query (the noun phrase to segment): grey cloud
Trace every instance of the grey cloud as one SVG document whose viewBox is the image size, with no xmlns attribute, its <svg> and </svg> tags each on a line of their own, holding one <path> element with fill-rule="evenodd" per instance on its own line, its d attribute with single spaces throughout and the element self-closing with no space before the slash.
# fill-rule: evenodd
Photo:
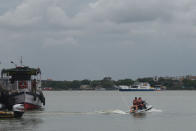
<svg viewBox="0 0 196 131">
<path fill-rule="evenodd" d="M 4 62 L 6 66 L 9 66 L 8 61 L 24 55 L 25 60 L 29 65 L 38 66 L 34 63 L 38 63 L 43 68 L 45 78 L 50 77 L 57 79 L 81 79 L 85 78 L 100 79 L 104 76 L 110 75 L 115 78 L 146 76 L 188 73 L 195 73 L 194 68 L 196 64 L 193 60 L 195 53 L 195 36 L 196 32 L 195 23 L 195 8 L 196 3 L 192 0 L 175 0 L 171 1 L 167 0 L 149 0 L 148 2 L 144 0 L 86 0 L 82 1 L 76 0 L 18 0 L 14 5 L 7 2 L 1 5 L 2 9 L 0 15 L 0 57 L 0 61 Z M 193 63 L 189 66 L 187 63 Z"/>
<path fill-rule="evenodd" d="M 168 12 L 173 9 L 169 6 L 169 8 L 166 0 L 166 2 L 157 1 L 153 0 L 147 1 L 137 1 L 131 0 L 133 1 L 128 0 L 120 1 L 122 0 L 117 0 L 114 2 L 113 0 L 103 1 L 105 0 L 100 0 L 95 3 L 90 5 L 93 10 L 91 11 L 94 11 L 95 15 L 93 15 L 95 20 L 100 20 L 100 19 L 104 20 L 108 20 L 108 19 L 115 22 L 122 23 L 137 22 L 152 21 L 158 19 L 162 19 L 160 18 L 166 19 L 170 18 L 171 12 Z"/>
</svg>

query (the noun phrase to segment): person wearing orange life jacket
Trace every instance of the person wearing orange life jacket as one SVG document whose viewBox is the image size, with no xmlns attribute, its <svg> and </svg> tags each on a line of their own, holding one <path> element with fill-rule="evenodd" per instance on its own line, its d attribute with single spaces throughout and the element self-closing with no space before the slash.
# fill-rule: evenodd
<svg viewBox="0 0 196 131">
<path fill-rule="evenodd" d="M 132 105 L 131 109 L 138 110 L 138 100 L 136 96 L 135 99 L 133 101 L 133 107 Z"/>
<path fill-rule="evenodd" d="M 144 102 L 140 96 L 138 99 L 138 108 L 142 110 L 142 109 L 146 109 L 146 107 L 145 100 Z"/>
<path fill-rule="evenodd" d="M 138 108 L 141 109 L 142 109 L 143 105 L 142 104 L 142 100 L 140 96 L 138 99 Z"/>
</svg>

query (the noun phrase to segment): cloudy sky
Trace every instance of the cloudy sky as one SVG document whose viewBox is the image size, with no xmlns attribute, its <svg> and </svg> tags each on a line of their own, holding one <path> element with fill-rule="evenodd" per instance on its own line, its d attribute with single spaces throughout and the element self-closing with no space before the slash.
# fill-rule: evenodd
<svg viewBox="0 0 196 131">
<path fill-rule="evenodd" d="M 36 67 L 41 67 L 44 79 L 51 78 L 56 80 L 95 79 L 101 79 L 105 76 L 110 76 L 115 79 L 133 78 L 151 76 L 176 76 L 191 74 L 196 75 L 196 0 L 102 0 L 13 0 L 0 0 L 0 59 L 1 63 L 0 68 L 14 67 L 10 62 L 12 60 L 18 64 L 21 55 L 25 65 Z"/>
</svg>

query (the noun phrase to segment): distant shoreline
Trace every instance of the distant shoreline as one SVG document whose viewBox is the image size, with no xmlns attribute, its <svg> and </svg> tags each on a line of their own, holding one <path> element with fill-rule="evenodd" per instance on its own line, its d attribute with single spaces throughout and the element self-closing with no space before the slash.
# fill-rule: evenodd
<svg viewBox="0 0 196 131">
<path fill-rule="evenodd" d="M 145 82 L 149 83 L 152 87 L 161 87 L 161 91 L 162 89 L 171 90 L 196 90 L 196 76 L 186 76 L 184 77 L 154 77 L 156 78 L 152 77 L 139 78 L 136 80 L 128 79 L 114 80 L 113 81 L 111 77 L 105 77 L 101 80 L 89 80 L 87 79 L 81 80 L 65 81 L 67 80 L 62 81 L 48 80 L 42 80 L 42 89 L 45 90 L 117 90 L 120 85 L 128 86 L 132 85 L 136 82 Z"/>
<path fill-rule="evenodd" d="M 97 92 L 101 91 L 99 92 L 104 91 L 117 91 L 122 92 L 122 91 L 116 90 L 43 90 L 44 92 L 47 91 L 45 92 L 56 91 L 99 91 Z M 196 91 L 196 90 L 162 90 L 160 91 L 123 91 L 124 92 L 158 92 L 171 91 Z"/>
</svg>

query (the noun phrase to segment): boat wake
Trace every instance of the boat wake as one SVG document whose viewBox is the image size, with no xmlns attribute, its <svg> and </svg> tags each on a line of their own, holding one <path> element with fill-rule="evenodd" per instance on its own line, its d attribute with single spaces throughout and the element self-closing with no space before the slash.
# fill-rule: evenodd
<svg viewBox="0 0 196 131">
<path fill-rule="evenodd" d="M 152 108 L 152 109 L 147 112 L 162 112 L 162 110 L 160 109 Z"/>
<path fill-rule="evenodd" d="M 129 111 L 125 112 L 125 111 L 118 109 L 114 109 L 116 110 L 105 110 L 90 112 L 62 112 L 64 111 L 52 112 L 54 111 L 48 112 L 37 111 L 29 112 L 25 113 L 26 116 L 30 116 L 33 115 L 33 116 L 37 114 L 40 115 L 90 115 L 101 114 L 105 115 L 116 114 L 123 114 L 121 115 L 129 114 Z"/>
<path fill-rule="evenodd" d="M 26 116 L 31 115 L 37 115 L 35 114 L 42 115 L 97 115 L 95 114 L 109 115 L 116 114 L 125 115 L 129 114 L 129 111 L 125 111 L 118 109 L 113 109 L 109 110 L 103 110 L 91 112 L 66 112 L 60 111 L 56 112 L 50 111 L 52 112 L 42 112 L 44 111 L 31 112 L 25 113 Z M 146 112 L 162 112 L 162 110 L 154 108 L 153 108 L 150 110 Z"/>
<path fill-rule="evenodd" d="M 98 111 L 95 113 L 102 114 L 123 114 L 121 115 L 129 114 L 128 110 L 127 112 L 117 109 L 115 110 L 108 110 Z"/>
</svg>

